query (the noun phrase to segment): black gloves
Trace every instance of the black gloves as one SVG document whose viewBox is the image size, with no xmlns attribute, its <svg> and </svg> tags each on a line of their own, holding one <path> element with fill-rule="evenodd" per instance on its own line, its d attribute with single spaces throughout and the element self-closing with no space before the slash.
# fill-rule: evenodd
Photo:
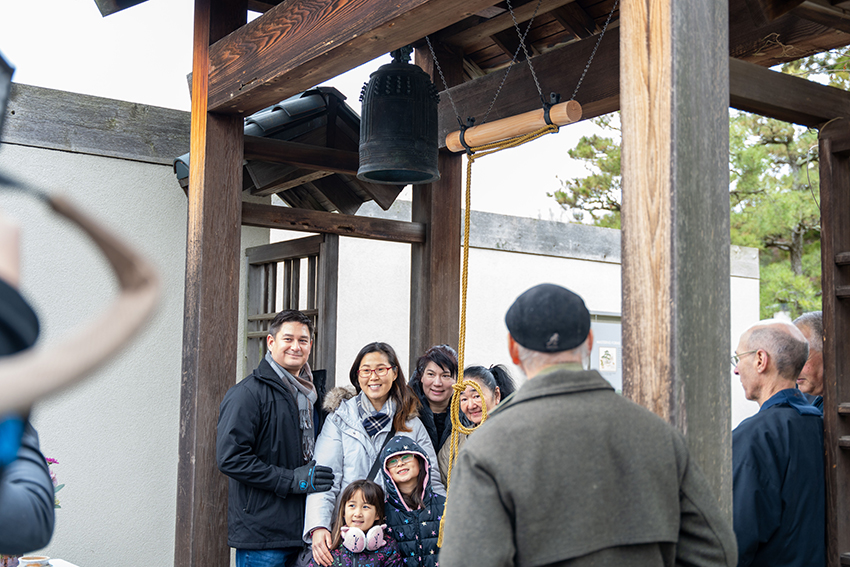
<svg viewBox="0 0 850 567">
<path fill-rule="evenodd" d="M 333 486 L 334 474 L 330 467 L 320 465 L 316 465 L 316 461 L 312 459 L 309 463 L 293 470 L 293 477 L 290 492 L 297 494 L 306 494 L 318 492 L 323 492 L 328 490 Z"/>
</svg>

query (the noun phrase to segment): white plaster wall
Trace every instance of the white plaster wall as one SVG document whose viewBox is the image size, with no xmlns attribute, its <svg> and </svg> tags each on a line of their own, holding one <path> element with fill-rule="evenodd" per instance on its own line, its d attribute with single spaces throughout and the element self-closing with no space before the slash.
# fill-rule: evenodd
<svg viewBox="0 0 850 567">
<path fill-rule="evenodd" d="M 187 208 L 187 200 L 167 166 L 4 144 L 0 149 L 0 171 L 49 191 L 63 191 L 81 207 L 138 247 L 159 268 L 164 292 L 154 318 L 128 348 L 90 379 L 71 390 L 36 405 L 32 419 L 39 432 L 44 454 L 60 461 L 53 468 L 65 488 L 58 494 L 63 508 L 57 510 L 55 536 L 43 553 L 86 567 L 110 567 L 114 565 L 172 565 L 174 545 Z M 1 191 L 0 210 L 22 224 L 22 291 L 37 311 L 42 325 L 41 341 L 47 345 L 93 317 L 118 292 L 112 272 L 88 239 L 74 226 L 49 211 L 42 203 L 10 191 Z M 243 247 L 268 242 L 268 230 L 243 228 Z M 244 336 L 240 341 L 240 360 L 244 359 Z M 240 309 L 240 329 L 244 328 L 244 309 Z"/>
<path fill-rule="evenodd" d="M 751 326 L 759 321 L 759 279 L 741 277 L 731 279 L 731 340 L 729 353 L 731 357 L 737 347 L 740 336 Z M 738 376 L 732 372 L 730 362 L 731 406 L 732 428 L 734 429 L 742 420 L 755 414 L 759 408 L 757 403 L 746 399 Z"/>
</svg>

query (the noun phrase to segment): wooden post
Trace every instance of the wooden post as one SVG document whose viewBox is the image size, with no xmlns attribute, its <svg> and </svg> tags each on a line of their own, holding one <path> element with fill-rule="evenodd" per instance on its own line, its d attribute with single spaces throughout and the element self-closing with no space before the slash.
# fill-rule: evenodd
<svg viewBox="0 0 850 567">
<path fill-rule="evenodd" d="M 824 431 L 826 486 L 826 567 L 836 567 L 850 563 L 850 348 L 846 338 L 850 332 L 850 246 L 850 231 L 845 219 L 850 203 L 850 120 L 843 118 L 829 122 L 820 132 L 820 175 L 824 348 L 823 358 L 824 366 Z"/>
<path fill-rule="evenodd" d="M 730 346 L 730 287 L 728 167 L 728 6 L 724 0 L 693 0 L 685 3 L 668 0 L 624 0 L 621 9 L 621 35 L 620 62 L 623 152 L 623 205 L 622 209 L 624 393 L 678 427 L 687 436 L 692 458 L 700 465 L 731 521 Z"/>
<path fill-rule="evenodd" d="M 441 149 L 438 163 L 441 179 L 435 183 L 415 186 L 412 205 L 412 221 L 426 224 L 426 242 L 411 245 L 410 364 L 409 372 L 413 373 L 416 361 L 431 345 L 445 343 L 457 348 L 459 336 L 462 199 L 462 154 L 454 154 Z M 462 58 L 436 45 L 437 56 L 449 86 L 462 82 Z M 442 82 L 435 68 L 429 51 L 416 49 L 415 63 L 431 75 L 432 80 L 439 90 L 443 89 Z"/>
<path fill-rule="evenodd" d="M 190 181 L 188 189 L 188 218 L 182 373 L 176 529 L 174 567 L 227 567 L 231 561 L 227 541 L 227 480 L 217 469 L 215 455 L 216 426 L 220 401 L 234 381 L 236 361 L 240 251 L 243 125 L 241 116 L 220 116 L 208 113 L 209 45 L 246 22 L 247 0 L 196 0 L 194 28 Z"/>
</svg>

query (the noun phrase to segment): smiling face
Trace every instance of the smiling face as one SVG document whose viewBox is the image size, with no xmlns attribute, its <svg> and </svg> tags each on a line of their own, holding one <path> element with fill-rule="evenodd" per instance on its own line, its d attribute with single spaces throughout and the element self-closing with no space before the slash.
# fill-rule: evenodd
<svg viewBox="0 0 850 567">
<path fill-rule="evenodd" d="M 422 390 L 428 400 L 431 410 L 436 413 L 441 413 L 445 411 L 453 392 L 452 387 L 456 380 L 452 375 L 449 370 L 443 368 L 434 362 L 429 361 L 423 372 L 421 379 Z"/>
<path fill-rule="evenodd" d="M 460 400 L 460 409 L 473 423 L 477 425 L 481 423 L 483 416 L 482 397 L 475 388 L 469 385 L 461 395 Z M 491 412 L 500 401 L 500 392 L 498 386 L 493 393 L 479 380 L 474 378 L 469 378 L 477 383 L 480 387 L 483 394 L 483 401 L 486 405 L 488 413 Z"/>
<path fill-rule="evenodd" d="M 293 375 L 297 377 L 308 359 L 312 344 L 309 328 L 306 324 L 296 322 L 284 322 L 275 336 L 267 335 L 267 345 L 273 359 L 281 366 Z"/>
<path fill-rule="evenodd" d="M 812 395 L 823 395 L 823 353 L 811 347 L 812 341 L 812 331 L 807 327 L 801 325 L 800 330 L 808 341 L 810 346 L 808 359 L 796 381 L 800 391 Z"/>
<path fill-rule="evenodd" d="M 391 478 L 403 494 L 409 494 L 417 488 L 420 469 L 419 459 L 412 453 L 400 453 L 394 455 L 387 460 L 386 466 Z"/>
<path fill-rule="evenodd" d="M 356 490 L 351 497 L 345 504 L 344 509 L 344 520 L 346 526 L 358 528 L 365 532 L 369 530 L 374 524 L 376 520 L 376 508 L 365 500 L 362 490 Z"/>
<path fill-rule="evenodd" d="M 360 388 L 376 410 L 380 410 L 388 398 L 393 384 L 398 375 L 397 370 L 393 368 L 387 356 L 381 352 L 370 352 L 362 357 L 359 367 L 358 381 Z M 379 376 L 377 372 L 385 372 L 384 376 Z"/>
</svg>

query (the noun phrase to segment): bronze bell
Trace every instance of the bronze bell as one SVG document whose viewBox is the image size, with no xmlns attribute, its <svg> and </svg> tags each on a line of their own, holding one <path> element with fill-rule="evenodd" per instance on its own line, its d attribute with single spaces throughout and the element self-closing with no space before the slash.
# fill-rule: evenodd
<svg viewBox="0 0 850 567">
<path fill-rule="evenodd" d="M 370 75 L 370 79 L 361 92 L 362 111 L 360 134 L 358 179 L 369 182 L 400 185 L 429 183 L 439 179 L 438 160 L 437 118 L 438 92 L 427 74 L 419 67 L 408 62 L 413 49 L 408 46 L 392 52 L 393 61 L 381 67 Z"/>
</svg>

